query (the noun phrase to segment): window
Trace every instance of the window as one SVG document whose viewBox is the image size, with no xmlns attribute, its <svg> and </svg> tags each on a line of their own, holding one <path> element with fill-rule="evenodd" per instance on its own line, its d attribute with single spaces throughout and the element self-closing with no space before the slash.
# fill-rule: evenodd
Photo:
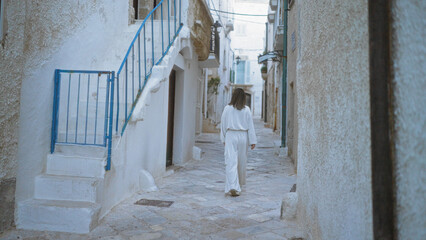
<svg viewBox="0 0 426 240">
<path fill-rule="evenodd" d="M 250 62 L 246 60 L 243 60 L 239 62 L 236 67 L 236 83 L 239 84 L 245 84 L 250 82 L 251 81 L 250 76 Z"/>
<path fill-rule="evenodd" d="M 245 80 L 245 76 L 246 68 L 245 69 L 246 62 L 244 61 L 239 61 L 241 62 L 237 63 L 236 79 L 236 83 L 239 84 L 244 84 Z"/>
</svg>

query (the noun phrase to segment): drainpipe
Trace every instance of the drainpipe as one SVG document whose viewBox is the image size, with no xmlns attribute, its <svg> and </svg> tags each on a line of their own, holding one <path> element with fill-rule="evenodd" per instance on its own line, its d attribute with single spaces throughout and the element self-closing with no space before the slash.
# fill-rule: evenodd
<svg viewBox="0 0 426 240">
<path fill-rule="evenodd" d="M 288 0 L 284 0 L 284 5 L 281 7 L 284 9 L 283 20 L 283 56 L 282 60 L 283 64 L 282 77 L 282 114 L 281 143 L 281 147 L 286 147 L 286 96 L 287 96 L 286 92 L 287 86 L 286 87 L 287 81 L 287 27 L 288 5 Z"/>
<path fill-rule="evenodd" d="M 382 0 L 368 0 L 369 52 L 370 101 L 371 147 L 371 163 L 372 195 L 372 215 L 374 239 L 398 239 L 398 231 L 396 221 L 398 217 L 398 213 L 396 210 L 395 162 L 394 147 L 394 112 L 392 99 L 393 93 L 393 85 L 392 38 L 392 1 Z"/>
<path fill-rule="evenodd" d="M 208 98 L 207 96 L 208 80 L 208 68 L 204 68 L 205 79 L 204 82 L 204 118 L 207 119 L 207 102 Z"/>
</svg>

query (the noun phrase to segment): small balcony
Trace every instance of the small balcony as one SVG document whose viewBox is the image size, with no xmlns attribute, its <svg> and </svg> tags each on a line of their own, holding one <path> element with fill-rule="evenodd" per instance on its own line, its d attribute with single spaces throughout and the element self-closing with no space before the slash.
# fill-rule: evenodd
<svg viewBox="0 0 426 240">
<path fill-rule="evenodd" d="M 218 68 L 220 64 L 220 55 L 219 57 L 220 51 L 220 38 L 219 33 L 216 26 L 211 26 L 211 34 L 209 51 L 209 55 L 207 60 L 203 61 L 200 62 L 200 67 L 203 68 Z"/>
<path fill-rule="evenodd" d="M 284 46 L 283 42 L 284 32 L 284 26 L 282 25 L 276 25 L 274 29 L 274 37 L 273 46 L 275 51 L 282 51 Z"/>
</svg>

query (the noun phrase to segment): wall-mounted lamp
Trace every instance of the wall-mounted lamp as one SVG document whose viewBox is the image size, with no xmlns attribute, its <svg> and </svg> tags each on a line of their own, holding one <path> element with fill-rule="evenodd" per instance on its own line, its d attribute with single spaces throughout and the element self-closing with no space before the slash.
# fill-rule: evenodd
<svg viewBox="0 0 426 240">
<path fill-rule="evenodd" d="M 217 19 L 213 26 L 217 29 L 218 28 L 222 27 L 222 26 L 218 21 Z"/>
<path fill-rule="evenodd" d="M 222 26 L 216 19 L 216 21 L 213 25 L 213 26 L 216 30 L 216 31 L 220 33 L 221 31 Z"/>
<path fill-rule="evenodd" d="M 241 59 L 238 55 L 236 58 L 236 64 L 238 65 L 240 62 Z"/>
</svg>

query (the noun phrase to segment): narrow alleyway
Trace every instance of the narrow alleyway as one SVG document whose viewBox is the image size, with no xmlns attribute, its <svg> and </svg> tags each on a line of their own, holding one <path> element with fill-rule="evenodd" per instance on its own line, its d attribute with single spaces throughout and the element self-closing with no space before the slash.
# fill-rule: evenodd
<svg viewBox="0 0 426 240">
<path fill-rule="evenodd" d="M 288 158 L 278 157 L 275 153 L 274 142 L 278 142 L 280 137 L 269 129 L 263 127 L 263 122 L 255 118 L 255 126 L 259 143 L 254 150 L 249 152 L 247 175 L 247 185 L 243 188 L 241 197 L 233 198 L 224 194 L 224 170 L 223 147 L 219 139 L 219 134 L 204 134 L 197 139 L 196 145 L 203 150 L 202 161 L 193 160 L 182 166 L 175 166 L 161 182 L 156 182 L 160 191 L 136 194 L 115 207 L 89 235 L 83 235 L 62 233 L 27 231 L 16 230 L 8 233 L 2 239 L 126 239 L 132 240 L 147 239 L 289 239 L 298 233 L 294 222 L 280 221 L 280 211 L 281 201 L 285 193 L 289 192 L 296 180 L 293 166 Z M 147 199 L 169 201 L 174 201 L 170 207 L 143 206 L 133 204 L 140 199 Z"/>
</svg>

